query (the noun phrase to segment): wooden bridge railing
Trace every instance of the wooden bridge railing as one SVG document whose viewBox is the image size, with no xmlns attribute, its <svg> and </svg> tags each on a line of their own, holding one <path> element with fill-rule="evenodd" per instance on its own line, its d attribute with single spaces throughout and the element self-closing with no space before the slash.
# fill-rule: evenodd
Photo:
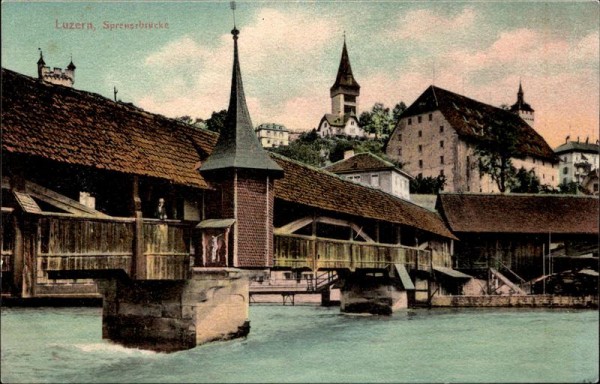
<svg viewBox="0 0 600 384">
<path fill-rule="evenodd" d="M 411 247 L 389 244 L 360 242 L 341 240 L 318 238 L 300 235 L 285 235 L 275 234 L 274 239 L 274 266 L 279 267 L 322 269 L 329 269 L 348 268 L 352 270 L 359 268 L 375 268 L 380 269 L 385 268 L 391 264 L 399 263 L 404 264 L 411 269 L 416 269 L 428 271 L 431 269 L 431 252 Z"/>
</svg>

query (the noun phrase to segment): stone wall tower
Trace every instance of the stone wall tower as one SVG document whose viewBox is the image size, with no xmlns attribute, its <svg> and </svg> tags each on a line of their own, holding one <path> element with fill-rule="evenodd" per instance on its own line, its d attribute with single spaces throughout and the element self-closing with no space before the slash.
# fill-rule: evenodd
<svg viewBox="0 0 600 384">
<path fill-rule="evenodd" d="M 255 134 L 245 99 L 238 55 L 238 43 L 239 31 L 235 27 L 232 31 L 234 43 L 234 56 L 230 99 L 226 121 L 213 151 L 201 166 L 200 172 L 215 190 L 207 194 L 206 219 L 235 219 L 229 239 L 227 267 L 262 268 L 273 266 L 273 236 L 274 180 L 283 176 L 283 170 L 268 154 L 261 146 Z"/>
<path fill-rule="evenodd" d="M 519 84 L 519 89 L 517 95 L 517 102 L 510 107 L 510 111 L 517 114 L 530 126 L 534 129 L 534 111 L 529 104 L 524 101 L 524 95 L 521 82 Z"/>
<path fill-rule="evenodd" d="M 38 79 L 39 79 L 45 82 L 69 87 L 73 87 L 76 66 L 73 63 L 72 59 L 67 67 L 64 71 L 60 68 L 55 67 L 52 69 L 46 66 L 43 58 L 43 54 L 40 49 L 40 57 L 37 63 L 38 71 Z"/>
<path fill-rule="evenodd" d="M 358 100 L 360 93 L 360 86 L 354 78 L 351 67 L 346 45 L 345 36 L 344 37 L 344 43 L 339 67 L 335 82 L 330 89 L 330 93 L 332 109 L 332 114 L 337 115 L 351 114 L 356 116 L 358 113 Z"/>
</svg>

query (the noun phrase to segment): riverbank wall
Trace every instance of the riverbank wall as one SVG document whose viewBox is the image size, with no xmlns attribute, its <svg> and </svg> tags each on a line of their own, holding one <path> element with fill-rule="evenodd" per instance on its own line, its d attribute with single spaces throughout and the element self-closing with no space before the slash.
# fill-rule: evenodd
<svg viewBox="0 0 600 384">
<path fill-rule="evenodd" d="M 598 308 L 598 296 L 566 296 L 544 295 L 527 295 L 497 296 L 488 295 L 484 296 L 434 296 L 431 301 L 431 307 L 521 307 L 532 308 L 536 307 L 551 308 Z"/>
</svg>

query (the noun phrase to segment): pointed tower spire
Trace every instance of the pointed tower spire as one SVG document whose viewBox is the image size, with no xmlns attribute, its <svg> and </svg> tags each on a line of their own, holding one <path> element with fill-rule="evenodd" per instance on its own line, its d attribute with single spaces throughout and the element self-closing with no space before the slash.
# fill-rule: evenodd
<svg viewBox="0 0 600 384">
<path fill-rule="evenodd" d="M 511 106 L 509 110 L 516 114 L 517 114 L 526 122 L 532 127 L 534 126 L 534 110 L 529 104 L 524 101 L 524 94 L 521 79 L 519 82 L 519 88 L 517 94 L 517 99 L 516 103 Z"/>
<path fill-rule="evenodd" d="M 74 71 L 76 68 L 76 67 L 73 62 L 72 58 L 72 54 L 71 57 L 69 65 L 67 67 L 68 70 Z"/>
<path fill-rule="evenodd" d="M 43 79 L 43 71 L 45 64 L 45 63 L 43 59 L 43 53 L 41 49 L 42 48 L 38 48 L 40 56 L 39 60 L 37 61 L 38 75 L 38 79 Z"/>
<path fill-rule="evenodd" d="M 238 46 L 239 31 L 235 26 L 232 31 L 234 46 L 234 54 L 230 98 L 227 116 L 218 140 L 211 154 L 200 168 L 200 172 L 204 173 L 224 169 L 250 169 L 264 171 L 278 175 L 282 175 L 282 169 L 268 155 L 259 142 L 255 134 L 246 103 L 239 61 Z"/>
<path fill-rule="evenodd" d="M 357 116 L 358 110 L 358 97 L 360 94 L 360 86 L 353 75 L 348 53 L 346 43 L 346 35 L 344 31 L 344 39 L 342 53 L 338 70 L 335 82 L 330 89 L 330 95 L 332 102 L 332 114 L 337 115 L 352 114 Z"/>
</svg>

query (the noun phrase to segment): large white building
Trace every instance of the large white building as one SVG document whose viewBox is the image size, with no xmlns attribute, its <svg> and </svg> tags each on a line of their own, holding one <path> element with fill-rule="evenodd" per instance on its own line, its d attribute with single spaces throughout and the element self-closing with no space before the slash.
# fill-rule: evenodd
<svg viewBox="0 0 600 384">
<path fill-rule="evenodd" d="M 593 171 L 599 169 L 600 147 L 598 143 L 592 144 L 587 141 L 583 142 L 575 141 L 568 141 L 553 150 L 560 159 L 558 174 L 561 183 L 567 183 L 574 182 L 581 184 L 588 175 Z"/>
<path fill-rule="evenodd" d="M 261 144 L 264 148 L 276 147 L 289 145 L 289 136 L 290 132 L 285 126 L 277 124 L 269 123 L 264 123 L 266 124 L 261 124 L 255 128 L 255 132 Z"/>
<path fill-rule="evenodd" d="M 533 122 L 533 110 L 525 105 L 521 88 L 519 91 L 516 111 L 531 112 L 529 124 L 516 113 L 489 105 L 443 89 L 432 85 L 426 89 L 402 115 L 386 146 L 386 155 L 403 163 L 403 170 L 414 176 L 435 177 L 443 174 L 446 178 L 445 192 L 498 192 L 498 185 L 487 175 L 481 176 L 478 168 L 479 160 L 474 150 L 476 143 L 485 139 L 486 133 L 492 127 L 498 129 L 509 126 L 517 132 L 517 148 L 520 153 L 518 157 L 511 159 L 515 167 L 533 171 L 542 183 L 556 188 L 559 182 L 557 175 L 557 159 L 553 151 L 546 142 L 531 126 Z"/>
</svg>

